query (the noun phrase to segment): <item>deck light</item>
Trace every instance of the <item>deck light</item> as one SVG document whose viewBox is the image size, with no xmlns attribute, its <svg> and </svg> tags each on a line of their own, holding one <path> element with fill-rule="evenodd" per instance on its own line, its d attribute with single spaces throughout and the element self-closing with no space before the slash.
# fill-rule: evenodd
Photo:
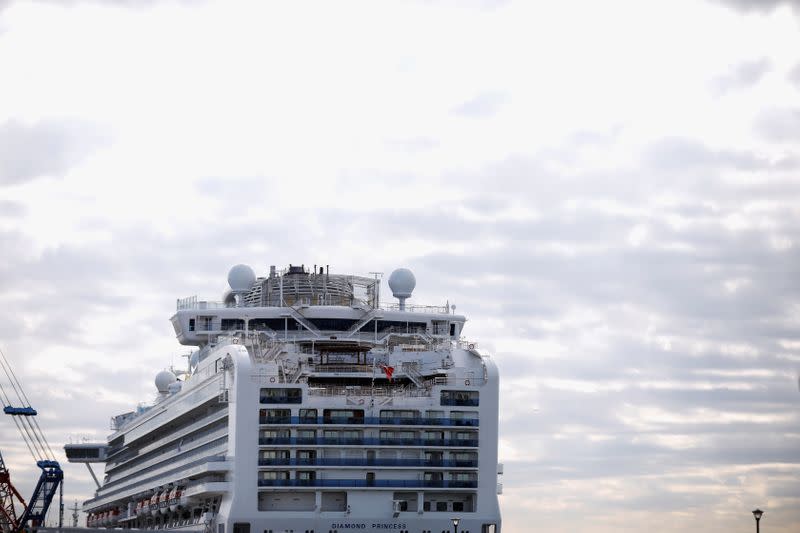
<svg viewBox="0 0 800 533">
<path fill-rule="evenodd" d="M 458 525 L 460 521 L 460 518 L 452 518 L 451 520 L 454 527 L 454 533 L 458 533 Z"/>
</svg>

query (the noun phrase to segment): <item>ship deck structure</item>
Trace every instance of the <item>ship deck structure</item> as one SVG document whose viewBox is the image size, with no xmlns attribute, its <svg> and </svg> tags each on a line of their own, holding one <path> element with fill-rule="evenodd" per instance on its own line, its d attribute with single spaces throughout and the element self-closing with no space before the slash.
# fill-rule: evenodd
<svg viewBox="0 0 800 533">
<path fill-rule="evenodd" d="M 455 313 L 455 306 L 416 306 L 407 304 L 417 281 L 408 269 L 396 269 L 387 281 L 398 303 L 380 302 L 381 277 L 330 274 L 328 268 L 295 266 L 257 278 L 250 267 L 237 264 L 228 275 L 229 288 L 220 302 L 181 298 L 171 321 L 179 343 L 194 347 L 185 372 L 163 371 L 156 376 L 157 401 L 113 417 L 107 443 L 66 445 L 69 462 L 103 463 L 105 470 L 94 497 L 82 503 L 89 528 L 160 529 L 217 533 L 338 533 L 351 530 L 435 533 L 452 531 L 454 518 L 461 533 L 500 533 L 501 523 L 499 507 L 498 418 L 499 375 L 493 359 L 461 336 L 467 318 Z"/>
</svg>

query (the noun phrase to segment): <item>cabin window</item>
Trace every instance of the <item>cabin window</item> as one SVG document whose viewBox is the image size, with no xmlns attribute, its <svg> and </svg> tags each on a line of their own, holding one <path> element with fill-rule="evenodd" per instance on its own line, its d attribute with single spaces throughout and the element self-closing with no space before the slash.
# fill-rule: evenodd
<svg viewBox="0 0 800 533">
<path fill-rule="evenodd" d="M 233 528 L 233 533 L 250 533 L 250 523 L 234 523 Z"/>
<path fill-rule="evenodd" d="M 479 406 L 479 391 L 451 390 L 445 390 L 441 392 L 441 405 L 452 406 Z"/>
<path fill-rule="evenodd" d="M 302 390 L 299 388 L 262 388 L 260 395 L 260 402 L 268 404 L 297 404 L 302 403 Z"/>
<path fill-rule="evenodd" d="M 189 321 L 189 331 L 191 332 L 195 331 L 195 318 L 190 318 Z"/>
<path fill-rule="evenodd" d="M 355 423 L 359 424 L 363 423 L 364 417 L 364 410 L 348 410 L 324 409 L 323 414 L 325 423 L 342 424 L 346 424 Z"/>
<path fill-rule="evenodd" d="M 291 420 L 291 411 L 288 409 L 260 409 L 259 414 L 259 422 L 262 424 L 288 424 Z"/>
<path fill-rule="evenodd" d="M 300 422 L 310 422 L 312 423 L 316 422 L 317 416 L 317 409 L 299 409 L 299 416 Z"/>
<path fill-rule="evenodd" d="M 260 479 L 267 480 L 289 479 L 289 472 L 285 471 L 263 471 L 259 473 Z"/>
</svg>

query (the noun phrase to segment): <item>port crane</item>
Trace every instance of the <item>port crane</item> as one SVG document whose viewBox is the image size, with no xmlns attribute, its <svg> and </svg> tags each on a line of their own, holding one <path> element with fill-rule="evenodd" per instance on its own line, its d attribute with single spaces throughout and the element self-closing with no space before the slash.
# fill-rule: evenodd
<svg viewBox="0 0 800 533">
<path fill-rule="evenodd" d="M 11 482 L 9 473 L 0 455 L 0 521 L 4 532 L 15 533 L 20 532 L 29 524 L 34 527 L 43 524 L 50 505 L 63 480 L 63 472 L 36 419 L 37 412 L 31 405 L 18 379 L 1 349 L 0 349 L 0 367 L 7 380 L 5 384 L 0 380 L 0 400 L 3 404 L 3 412 L 11 416 L 23 440 L 41 471 L 40 476 L 30 500 L 26 503 Z M 17 503 L 22 509 L 22 514 L 18 516 L 15 507 Z"/>
</svg>

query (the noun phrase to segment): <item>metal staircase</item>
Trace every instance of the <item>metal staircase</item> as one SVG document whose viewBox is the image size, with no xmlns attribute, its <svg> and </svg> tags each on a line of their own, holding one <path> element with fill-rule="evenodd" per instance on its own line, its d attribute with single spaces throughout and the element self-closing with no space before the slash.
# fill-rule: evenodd
<svg viewBox="0 0 800 533">
<path fill-rule="evenodd" d="M 401 368 L 406 377 L 407 377 L 414 383 L 417 388 L 423 388 L 423 377 L 418 368 L 418 363 L 414 362 L 402 362 Z"/>
<path fill-rule="evenodd" d="M 361 328 L 369 322 L 374 319 L 382 318 L 384 316 L 379 309 L 372 309 L 367 312 L 349 329 L 347 333 L 346 338 L 350 338 L 360 332 Z"/>
<path fill-rule="evenodd" d="M 294 307 L 285 307 L 288 314 L 309 331 L 316 337 L 320 337 L 321 333 L 319 329 L 313 324 L 303 315 Z"/>
</svg>

